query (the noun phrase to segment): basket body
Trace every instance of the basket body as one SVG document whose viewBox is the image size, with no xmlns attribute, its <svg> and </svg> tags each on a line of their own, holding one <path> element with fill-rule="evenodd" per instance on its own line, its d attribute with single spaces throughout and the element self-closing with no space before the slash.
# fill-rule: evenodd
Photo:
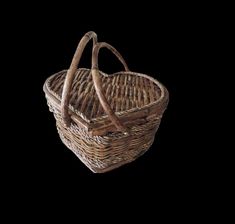
<svg viewBox="0 0 235 224">
<path fill-rule="evenodd" d="M 147 124 L 138 125 L 132 128 L 132 132 L 128 137 L 121 133 L 117 134 L 111 134 L 104 136 L 94 136 L 90 135 L 87 131 L 81 128 L 76 125 L 71 125 L 70 127 L 66 127 L 60 115 L 59 111 L 55 112 L 54 110 L 54 114 L 56 119 L 56 124 L 59 135 L 62 141 L 69 149 L 73 151 L 78 158 L 91 170 L 96 173 L 101 173 L 106 172 L 125 164 L 131 162 L 140 156 L 148 150 L 153 143 L 155 134 L 158 128 L 160 123 L 160 119 L 150 120 Z"/>
<path fill-rule="evenodd" d="M 111 92 L 107 91 L 107 97 L 114 111 L 122 118 L 127 118 L 124 123 L 130 128 L 128 136 L 121 132 L 112 132 L 112 127 L 110 132 L 105 132 L 100 135 L 94 135 L 94 128 L 98 123 L 105 124 L 104 120 L 110 123 L 109 119 L 103 110 L 99 106 L 99 102 L 95 93 L 89 69 L 78 69 L 72 85 L 70 105 L 70 108 L 73 113 L 78 113 L 78 117 L 82 116 L 84 121 L 89 126 L 82 125 L 75 119 L 69 127 L 66 126 L 62 118 L 60 105 L 63 86 L 66 74 L 66 70 L 53 75 L 47 79 L 44 85 L 44 90 L 46 94 L 47 102 L 51 112 L 53 112 L 56 120 L 56 124 L 59 135 L 63 143 L 76 154 L 79 159 L 92 171 L 98 173 L 106 172 L 132 161 L 136 159 L 150 148 L 154 140 L 155 134 L 160 124 L 161 118 L 168 102 L 168 96 L 167 89 L 165 96 L 157 108 L 154 103 L 160 96 L 160 90 L 157 85 L 152 87 L 152 96 L 144 89 L 150 89 L 148 85 L 153 84 L 151 77 L 148 84 L 142 74 L 139 75 L 143 82 L 136 81 L 136 77 L 139 73 L 123 72 L 110 75 L 100 72 L 105 77 L 103 80 L 105 87 L 110 89 L 108 83 L 116 89 L 121 88 L 125 89 L 129 85 L 129 92 L 126 96 L 130 102 L 126 102 L 125 106 L 115 106 L 118 102 L 122 105 L 125 99 L 125 92 L 120 89 L 120 93 L 116 92 L 117 96 L 111 89 Z M 114 77 L 117 76 L 124 77 L 132 76 L 130 84 Z M 76 105 L 76 97 L 80 103 Z M 144 99 L 145 94 L 149 100 Z M 149 102 L 151 97 L 154 102 Z M 94 107 L 98 108 L 97 111 L 94 111 Z M 135 114 L 142 113 L 139 117 Z M 142 88 L 143 94 L 139 93 Z M 152 108 L 153 112 L 149 114 Z M 92 115 L 91 111 L 95 112 Z M 116 97 L 119 95 L 120 99 Z M 112 80 L 118 80 L 115 82 Z M 123 102 L 119 102 L 121 99 Z"/>
</svg>

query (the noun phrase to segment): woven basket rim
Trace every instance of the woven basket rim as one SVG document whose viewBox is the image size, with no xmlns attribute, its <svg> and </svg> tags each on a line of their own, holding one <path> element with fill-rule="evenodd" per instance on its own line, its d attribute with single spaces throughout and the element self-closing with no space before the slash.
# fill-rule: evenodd
<svg viewBox="0 0 235 224">
<path fill-rule="evenodd" d="M 156 79 L 148 75 L 142 73 L 130 71 L 121 71 L 110 74 L 104 73 L 105 72 L 99 70 L 100 74 L 106 77 L 111 77 L 117 75 L 123 75 L 128 74 L 135 75 L 137 76 L 146 78 L 153 82 L 159 87 L 160 91 L 160 97 L 155 101 L 143 106 L 144 107 L 138 107 L 132 108 L 128 110 L 115 112 L 116 115 L 118 116 L 122 115 L 123 116 L 126 114 L 137 111 L 146 109 L 158 104 L 160 104 L 165 98 L 168 94 L 167 88 Z M 55 76 L 61 73 L 67 72 L 68 70 L 69 69 L 65 69 L 55 73 L 46 79 L 43 89 L 45 93 L 49 94 L 48 93 L 57 98 L 57 100 L 61 102 L 61 98 L 58 94 L 51 90 L 49 86 L 51 79 Z M 89 123 L 94 123 L 98 121 L 100 121 L 104 119 L 107 119 L 108 115 L 104 115 L 95 118 L 89 119 L 77 110 L 76 111 L 70 103 L 69 105 L 69 109 L 75 113 L 78 116 L 84 120 Z M 91 71 L 91 69 L 85 68 L 78 68 L 76 72 L 79 70 L 90 71 Z"/>
</svg>

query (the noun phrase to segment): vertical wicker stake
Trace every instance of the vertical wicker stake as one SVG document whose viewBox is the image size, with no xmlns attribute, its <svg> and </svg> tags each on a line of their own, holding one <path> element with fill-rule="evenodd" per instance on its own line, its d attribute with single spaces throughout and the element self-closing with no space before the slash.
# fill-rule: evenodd
<svg viewBox="0 0 235 224">
<path fill-rule="evenodd" d="M 54 114 L 59 135 L 64 144 L 75 153 L 84 164 L 92 171 L 100 173 L 109 171 L 122 165 L 133 161 L 149 149 L 154 140 L 155 134 L 160 124 L 161 118 L 167 106 L 169 97 L 167 89 L 158 81 L 147 75 L 129 71 L 128 67 L 125 61 L 118 51 L 110 45 L 103 42 L 97 44 L 97 37 L 95 33 L 91 31 L 84 35 L 79 43 L 70 67 L 68 71 L 64 70 L 53 75 L 47 79 L 44 85 L 44 89 L 49 107 Z M 98 65 L 98 57 L 100 48 L 108 48 L 119 60 L 123 65 L 126 70 L 109 75 L 100 71 Z M 92 69 L 81 68 L 77 69 L 81 56 L 86 45 L 93 38 L 92 65 Z"/>
</svg>

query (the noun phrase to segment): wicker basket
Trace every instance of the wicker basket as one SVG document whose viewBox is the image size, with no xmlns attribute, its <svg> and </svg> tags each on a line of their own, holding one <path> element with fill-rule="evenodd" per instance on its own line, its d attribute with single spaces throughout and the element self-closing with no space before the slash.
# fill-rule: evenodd
<svg viewBox="0 0 235 224">
<path fill-rule="evenodd" d="M 107 43 L 98 43 L 96 34 L 91 31 L 84 35 L 80 42 L 76 51 L 69 70 L 60 71 L 47 79 L 43 87 L 46 96 L 50 111 L 54 113 L 57 128 L 61 139 L 66 146 L 73 151 L 86 166 L 94 172 L 100 173 L 108 171 L 130 162 L 134 160 L 148 150 L 153 143 L 155 134 L 158 128 L 164 111 L 168 103 L 168 92 L 166 88 L 156 80 L 146 75 L 129 71 L 128 67 L 124 60 L 117 50 Z M 100 71 L 98 67 L 98 56 L 99 50 L 104 47 L 114 53 L 123 65 L 126 70 L 110 75 L 108 75 Z M 92 69 L 81 68 L 77 69 L 81 56 L 86 45 L 93 38 Z"/>
</svg>

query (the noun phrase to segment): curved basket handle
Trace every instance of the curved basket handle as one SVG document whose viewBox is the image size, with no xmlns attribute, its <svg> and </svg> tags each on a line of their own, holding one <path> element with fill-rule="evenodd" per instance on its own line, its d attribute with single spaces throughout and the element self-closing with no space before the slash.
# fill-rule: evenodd
<svg viewBox="0 0 235 224">
<path fill-rule="evenodd" d="M 121 131 L 125 133 L 126 134 L 128 133 L 127 128 L 126 128 L 115 114 L 111 108 L 108 102 L 102 89 L 101 79 L 99 73 L 98 62 L 98 58 L 99 50 L 104 47 L 105 47 L 111 51 L 121 62 L 124 66 L 126 71 L 129 71 L 128 67 L 121 55 L 115 48 L 108 44 L 104 42 L 99 42 L 101 43 L 98 43 L 94 46 L 92 56 L 92 76 L 94 84 L 94 86 L 100 102 L 104 110 L 107 114 L 109 118 L 116 127 L 118 131 Z"/>
<path fill-rule="evenodd" d="M 69 126 L 71 122 L 71 119 L 68 112 L 69 108 L 68 109 L 69 101 L 69 97 L 72 84 L 73 80 L 75 74 L 83 52 L 85 47 L 90 40 L 93 39 L 93 48 L 97 41 L 97 36 L 95 32 L 91 31 L 89 32 L 87 32 L 80 41 L 77 48 L 72 60 L 69 70 L 68 69 L 67 74 L 64 83 L 63 92 L 62 90 L 61 109 L 62 119 L 63 119 L 66 126 Z"/>
</svg>

